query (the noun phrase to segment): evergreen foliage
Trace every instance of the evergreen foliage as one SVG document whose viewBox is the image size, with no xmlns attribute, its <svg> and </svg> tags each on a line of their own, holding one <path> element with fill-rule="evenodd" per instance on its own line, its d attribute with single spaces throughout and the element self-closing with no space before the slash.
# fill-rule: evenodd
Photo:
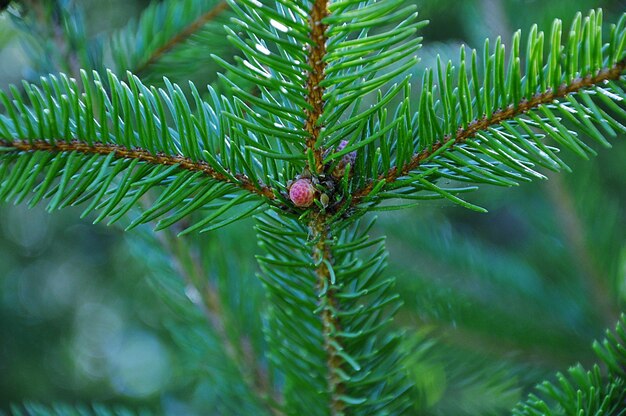
<svg viewBox="0 0 626 416">
<path fill-rule="evenodd" d="M 229 50 L 221 40 L 224 35 L 223 25 L 228 22 L 227 2 L 211 0 L 183 0 L 185 1 L 153 3 L 146 8 L 137 21 L 132 21 L 123 29 L 113 34 L 108 45 L 118 74 L 123 74 L 128 71 L 141 75 L 144 81 L 158 82 L 164 75 L 179 79 L 173 71 L 181 70 L 180 79 L 188 79 L 199 71 L 214 73 L 218 68 L 215 63 L 205 51 L 208 47 L 213 53 L 228 54 Z"/>
<path fill-rule="evenodd" d="M 215 225 L 210 223 L 231 208 L 248 203 L 266 190 L 243 175 L 229 173 L 239 167 L 235 152 L 229 157 L 224 133 L 220 128 L 221 109 L 218 101 L 212 107 L 202 101 L 198 92 L 194 91 L 198 114 L 191 114 L 191 105 L 177 85 L 168 84 L 168 92 L 146 87 L 136 77 L 123 84 L 109 71 L 107 81 L 111 92 L 107 94 L 104 84 L 96 71 L 92 82 L 82 71 L 83 94 L 76 81 L 66 76 L 42 78 L 40 86 L 24 84 L 29 100 L 25 103 L 16 90 L 11 98 L 3 93 L 0 98 L 8 110 L 2 121 L 3 135 L 14 140 L 3 149 L 19 168 L 6 171 L 3 191 L 11 194 L 3 197 L 22 200 L 37 187 L 37 191 L 29 202 L 32 206 L 44 197 L 52 198 L 48 206 L 50 210 L 91 200 L 85 215 L 96 209 L 103 209 L 96 221 L 110 217 L 109 223 L 116 221 L 129 211 L 145 193 L 155 186 L 166 185 L 154 205 L 131 223 L 131 227 L 177 210 L 164 221 L 163 226 L 171 225 L 197 209 L 206 210 L 213 206 L 213 213 L 188 230 Z M 41 147 L 44 152 L 20 153 L 11 152 L 23 145 Z M 241 215 L 222 220 L 222 225 L 252 213 L 259 207 L 258 201 L 254 208 L 247 207 Z M 235 196 L 238 187 L 253 191 Z M 41 162 L 40 158 L 52 157 L 51 163 Z M 40 173 L 44 173 L 46 179 L 37 184 Z M 219 161 L 212 157 L 213 153 L 222 155 Z M 94 153 L 87 159 L 78 155 Z M 114 179 L 119 175 L 123 179 L 119 182 Z"/>
<path fill-rule="evenodd" d="M 380 239 L 370 239 L 366 233 L 372 224 L 360 230 L 357 224 L 341 232 L 331 242 L 324 230 L 318 230 L 309 241 L 307 230 L 299 223 L 272 215 L 259 218 L 257 229 L 261 246 L 266 249 L 268 255 L 259 257 L 263 278 L 270 296 L 270 306 L 266 331 L 272 361 L 280 368 L 285 368 L 285 403 L 290 413 L 325 414 L 328 410 L 318 405 L 320 398 L 339 408 L 350 407 L 350 411 L 360 414 L 402 413 L 411 403 L 404 399 L 410 387 L 404 376 L 398 351 L 399 337 L 385 328 L 399 306 L 398 295 L 391 292 L 394 280 L 380 276 L 386 264 L 386 255 Z M 327 397 L 323 392 L 327 389 L 326 382 L 331 388 Z M 310 390 L 319 391 L 320 395 L 309 395 Z M 309 311 L 315 311 L 321 315 L 321 320 Z"/>
<path fill-rule="evenodd" d="M 626 344 L 626 316 L 622 315 L 614 333 L 608 332 L 606 338 L 601 342 L 594 343 L 594 349 L 601 361 L 609 370 L 605 374 L 597 364 L 590 370 L 586 370 L 579 364 L 569 369 L 567 375 L 557 374 L 557 383 L 545 382 L 538 387 L 538 395 L 532 394 L 527 401 L 518 405 L 512 415 L 560 415 L 595 414 L 622 415 L 626 410 L 624 406 L 626 399 L 626 387 L 624 383 L 626 357 L 624 353 Z"/>
<path fill-rule="evenodd" d="M 42 7 L 38 21 L 22 9 L 12 13 L 26 31 L 38 26 L 31 45 L 40 76 L 0 94 L 0 199 L 34 206 L 46 200 L 49 211 L 77 205 L 95 222 L 120 223 L 138 234 L 135 243 L 160 272 L 150 277 L 153 287 L 177 318 L 163 324 L 186 356 L 184 383 L 214 383 L 215 402 L 206 407 L 218 414 L 396 415 L 428 410 L 415 372 L 430 370 L 415 358 L 435 355 L 429 335 L 407 337 L 392 323 L 401 306 L 393 278 L 387 277 L 384 238 L 369 237 L 373 221 L 364 216 L 370 211 L 400 209 L 431 199 L 447 200 L 476 211 L 486 211 L 463 196 L 481 185 L 511 186 L 545 177 L 546 170 L 570 170 L 559 153 L 562 148 L 584 158 L 595 153 L 592 145 L 610 146 L 609 140 L 625 133 L 626 14 L 607 28 L 601 9 L 577 15 L 566 32 L 557 19 L 547 35 L 534 25 L 525 39 L 516 31 L 508 52 L 500 38 L 486 42 L 481 52 L 463 47 L 456 63 L 440 60 L 415 84 L 407 73 L 417 64 L 422 39 L 417 34 L 426 24 L 404 0 L 228 0 L 168 0 L 148 6 L 140 18 L 106 40 L 88 41 L 78 12 L 61 0 Z M 593 347 L 608 370 L 578 366 L 539 387 L 539 393 L 513 409 L 514 415 L 565 414 L 622 414 L 625 400 L 626 318 L 622 317 L 614 334 Z M 257 258 L 267 299 L 263 302 L 260 289 L 225 265 L 217 242 L 198 235 L 245 219 L 254 216 L 261 254 Z M 12 408 L 12 414 L 135 414 L 107 407 L 25 406 Z M 315 188 L 315 203 L 304 208 L 289 199 L 289 186 L 299 178 L 309 179 Z M 162 75 L 181 81 L 199 71 L 216 72 L 215 64 L 227 71 L 205 88 L 191 81 L 181 86 Z M 505 396 L 515 389 L 503 381 L 508 373 L 492 369 L 501 382 L 484 388 Z M 45 39 L 56 24 L 66 29 L 57 40 Z M 146 223 L 161 233 L 159 244 L 147 236 Z M 221 41 L 224 35 L 238 51 L 234 59 L 226 58 L 231 49 Z M 458 370 L 458 379 L 467 380 L 467 373 Z"/>
</svg>

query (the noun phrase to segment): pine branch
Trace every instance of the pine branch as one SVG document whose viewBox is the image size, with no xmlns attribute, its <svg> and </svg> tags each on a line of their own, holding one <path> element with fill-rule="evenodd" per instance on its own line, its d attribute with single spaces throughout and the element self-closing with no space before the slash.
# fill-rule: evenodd
<svg viewBox="0 0 626 416">
<path fill-rule="evenodd" d="M 128 148 L 124 146 L 113 144 L 105 144 L 96 142 L 88 143 L 78 140 L 73 140 L 68 142 L 59 140 L 51 141 L 33 139 L 29 140 L 17 140 L 9 141 L 0 137 L 0 145 L 4 153 L 10 153 L 14 150 L 22 152 L 29 152 L 42 151 L 54 153 L 71 152 L 87 155 L 112 156 L 117 159 L 137 160 L 149 164 L 159 166 L 176 166 L 178 169 L 194 173 L 198 172 L 220 182 L 229 183 L 249 192 L 271 200 L 275 198 L 274 191 L 263 183 L 254 185 L 246 175 L 239 173 L 226 175 L 211 167 L 207 162 L 194 160 L 180 155 L 169 155 L 162 153 L 153 153 L 141 148 Z"/>
<path fill-rule="evenodd" d="M 335 295 L 334 283 L 329 268 L 333 261 L 329 244 L 330 236 L 330 228 L 323 215 L 315 216 L 309 225 L 310 238 L 314 243 L 313 261 L 316 265 L 315 274 L 317 278 L 317 288 L 320 305 L 317 312 L 321 318 L 326 360 L 327 387 L 330 396 L 329 411 L 332 416 L 343 415 L 345 410 L 345 402 L 339 398 L 345 394 L 345 386 L 341 379 L 342 368 L 342 360 L 338 354 L 343 348 L 336 334 L 341 331 L 341 324 L 337 313 L 340 309 L 339 302 Z M 324 149 L 320 147 L 316 147 L 322 127 L 318 122 L 324 111 L 325 101 L 323 97 L 325 89 L 320 83 L 324 81 L 326 64 L 325 59 L 327 53 L 326 46 L 328 39 L 326 32 L 328 26 L 322 22 L 329 14 L 327 0 L 316 0 L 313 4 L 309 16 L 310 41 L 308 60 L 309 68 L 306 84 L 308 92 L 307 101 L 310 108 L 305 110 L 306 118 L 304 128 L 310 135 L 306 141 L 306 153 L 310 152 L 313 156 L 309 160 L 309 170 L 313 172 L 323 172 L 323 166 L 322 162 Z"/>
<path fill-rule="evenodd" d="M 271 301 L 266 332 L 272 362 L 285 374 L 285 413 L 290 414 L 306 413 L 313 416 L 355 414 L 402 414 L 411 404 L 411 388 L 401 365 L 403 353 L 399 346 L 400 334 L 389 332 L 391 319 L 399 307 L 398 296 L 392 293 L 394 279 L 386 279 L 381 275 L 386 263 L 386 255 L 381 239 L 370 239 L 367 234 L 372 224 L 360 228 L 358 221 L 339 227 L 333 226 L 331 235 L 328 216 L 313 216 L 307 226 L 292 219 L 270 213 L 259 219 L 258 232 L 261 246 L 267 253 L 258 258 Z"/>
<path fill-rule="evenodd" d="M 441 139 L 433 143 L 431 147 L 413 155 L 408 163 L 401 168 L 395 166 L 385 175 L 377 179 L 390 183 L 418 168 L 422 162 L 431 158 L 438 150 L 447 145 L 449 150 L 453 150 L 455 145 L 463 143 L 471 138 L 476 137 L 477 133 L 487 130 L 491 127 L 533 110 L 542 105 L 551 103 L 570 94 L 596 86 L 610 80 L 619 80 L 626 67 L 626 57 L 611 67 L 600 71 L 594 76 L 589 75 L 584 78 L 575 79 L 571 83 L 562 85 L 555 91 L 549 90 L 544 93 L 539 93 L 529 100 L 524 100 L 515 105 L 511 105 L 505 109 L 496 111 L 489 117 L 485 116 L 480 119 L 473 120 L 468 127 L 458 127 L 456 135 L 448 134 Z M 355 197 L 356 203 L 372 190 L 373 185 L 357 192 Z"/>
<path fill-rule="evenodd" d="M 306 86 L 308 91 L 306 100 L 310 108 L 305 109 L 306 118 L 304 129 L 310 134 L 306 141 L 306 152 L 312 152 L 312 163 L 315 165 L 308 168 L 313 172 L 322 172 L 323 168 L 322 162 L 324 149 L 316 146 L 322 127 L 318 121 L 324 112 L 324 108 L 326 101 L 323 97 L 326 89 L 321 85 L 325 78 L 325 70 L 326 64 L 325 60 L 327 52 L 326 47 L 328 40 L 326 33 L 328 26 L 323 21 L 329 14 L 327 0 L 316 0 L 313 4 L 309 16 L 310 41 L 308 59 L 308 64 L 310 68 L 307 77 Z"/>
<path fill-rule="evenodd" d="M 279 177 L 292 178 L 307 171 L 314 175 L 330 177 L 341 156 L 365 145 L 358 143 L 363 126 L 374 111 L 383 111 L 394 95 L 403 92 L 404 88 L 394 88 L 372 109 L 359 113 L 361 100 L 407 70 L 416 60 L 414 54 L 420 46 L 420 38 L 410 38 L 424 22 L 415 22 L 415 6 L 403 6 L 403 0 L 331 3 L 321 0 L 309 3 L 306 7 L 293 3 L 278 3 L 243 0 L 229 3 L 238 18 L 233 20 L 241 30 L 227 29 L 230 41 L 242 51 L 242 58 L 234 57 L 239 65 L 231 64 L 216 56 L 218 61 L 233 74 L 257 85 L 260 96 L 251 93 L 240 86 L 232 77 L 224 78 L 237 97 L 233 113 L 226 115 L 232 120 L 246 127 L 240 136 L 249 151 L 275 160 L 275 166 L 267 166 Z M 388 33 L 370 35 L 383 22 L 396 25 Z M 343 140 L 350 141 L 341 152 L 328 151 L 339 148 Z M 391 136 L 397 132 L 385 129 Z"/>
<path fill-rule="evenodd" d="M 531 394 L 524 402 L 520 402 L 513 410 L 513 416 L 554 416 L 566 414 L 571 415 L 620 415 L 624 413 L 626 399 L 626 315 L 622 314 L 614 331 L 607 330 L 605 338 L 602 342 L 594 342 L 593 347 L 602 364 L 608 369 L 604 372 L 597 363 L 589 370 L 585 370 L 580 363 L 571 368 L 564 374 L 559 372 L 556 376 L 558 382 L 545 381 L 536 388 L 538 394 Z"/>
<path fill-rule="evenodd" d="M 411 171 L 417 169 L 424 161 L 428 161 L 432 156 L 437 154 L 441 148 L 446 147 L 449 151 L 453 151 L 455 145 L 461 144 L 472 138 L 476 137 L 477 133 L 488 130 L 492 126 L 497 125 L 521 115 L 574 93 L 588 89 L 611 80 L 619 80 L 626 68 L 626 57 L 609 68 L 600 70 L 597 74 L 575 79 L 570 83 L 561 85 L 556 91 L 550 89 L 543 93 L 538 93 L 529 100 L 523 100 L 515 105 L 511 105 L 505 109 L 495 111 L 491 116 L 484 116 L 480 119 L 473 120 L 467 127 L 459 126 L 455 135 L 449 134 L 436 141 L 429 147 L 413 155 L 408 163 L 401 167 L 395 166 L 387 173 L 378 177 L 378 181 L 383 181 L 389 184 L 406 175 Z M 375 185 L 374 181 L 367 186 L 357 191 L 352 200 L 352 205 L 356 205 L 370 193 Z"/>
<path fill-rule="evenodd" d="M 310 42 L 310 31 L 305 10 L 293 10 L 279 3 L 264 4 L 256 0 L 231 1 L 229 3 L 237 17 L 233 21 L 240 30 L 235 30 L 227 27 L 228 38 L 243 54 L 234 57 L 235 63 L 229 63 L 221 57 L 214 55 L 215 60 L 228 70 L 230 76 L 221 77 L 235 95 L 233 108 L 224 113 L 229 120 L 241 126 L 234 134 L 237 139 L 245 144 L 246 150 L 265 160 L 263 164 L 274 179 L 281 177 L 292 178 L 304 170 L 307 156 L 303 150 L 304 145 L 311 134 L 304 129 L 307 109 L 312 110 L 307 101 L 307 72 L 310 68 L 305 46 Z M 240 80 L 244 80 L 246 85 L 250 83 L 257 87 L 258 94 L 241 85 Z"/>
<path fill-rule="evenodd" d="M 229 8 L 227 1 L 222 1 L 207 11 L 187 26 L 181 30 L 165 43 L 152 52 L 143 62 L 139 63 L 135 69 L 132 72 L 140 74 L 159 60 L 164 55 L 188 39 L 199 30 L 207 23 L 214 19 Z"/>
<path fill-rule="evenodd" d="M 82 86 L 66 76 L 43 78 L 40 86 L 25 84 L 26 100 L 18 93 L 0 95 L 6 114 L 0 115 L 0 198 L 20 201 L 33 193 L 32 204 L 51 197 L 51 209 L 91 201 L 87 211 L 102 210 L 96 222 L 108 215 L 119 220 L 152 188 L 162 187 L 161 195 L 130 226 L 167 216 L 156 225 L 162 229 L 201 209 L 197 222 L 182 232 L 207 231 L 261 211 L 262 204 L 272 208 L 258 219 L 257 231 L 264 254 L 258 258 L 271 303 L 265 327 L 270 359 L 282 373 L 284 403 L 268 409 L 276 414 L 338 415 L 355 414 L 402 414 L 412 405 L 399 334 L 387 330 L 401 302 L 393 291 L 394 279 L 381 278 L 387 257 L 382 241 L 366 235 L 372 224 L 362 228 L 356 218 L 386 199 L 444 197 L 474 209 L 455 195 L 471 188 L 443 189 L 434 183 L 441 178 L 470 182 L 510 185 L 541 176 L 534 165 L 556 169 L 565 165 L 544 142 L 542 132 L 583 156 L 593 150 L 564 125 L 566 121 L 604 146 L 616 130 L 625 131 L 626 111 L 614 103 L 626 98 L 622 89 L 626 18 L 612 28 L 610 44 L 602 45 L 601 13 L 591 13 L 583 23 L 579 15 L 564 54 L 559 21 L 553 27 L 548 63 L 543 65 L 543 33 L 531 32 L 526 60 L 519 55 L 519 34 L 514 39 L 508 69 L 504 62 L 504 48 L 498 40 L 494 55 L 485 55 L 484 83 L 480 85 L 475 51 L 468 66 L 463 48 L 457 86 L 453 86 L 453 67 L 438 68 L 440 101 L 435 101 L 432 72 L 426 71 L 417 112 L 411 112 L 409 84 L 406 77 L 384 93 L 378 92 L 413 66 L 421 39 L 413 37 L 419 26 L 413 6 L 404 7 L 404 0 L 291 1 L 230 0 L 194 17 L 191 6 L 153 42 L 145 46 L 146 37 L 180 4 L 172 0 L 153 7 L 112 47 L 118 63 L 146 71 L 230 6 L 242 33 L 227 28 L 228 37 L 241 51 L 237 66 L 216 58 L 234 74 L 258 86 L 259 95 L 246 91 L 233 79 L 227 79 L 237 96 L 231 101 L 210 89 L 207 103 L 191 83 L 192 103 L 178 87 L 165 80 L 166 89 L 149 88 L 128 72 L 128 84 L 109 74 L 106 81 L 81 73 Z M 199 271 L 193 269 L 187 277 L 198 288 L 209 322 L 250 389 L 260 392 L 268 382 L 248 366 L 245 347 L 226 333 L 230 323 L 214 287 L 197 283 Z M 311 179 L 316 204 L 294 206 L 287 198 L 288 182 L 303 174 Z M 620 378 L 609 386 L 609 394 L 623 388 L 623 358 L 613 350 L 623 351 L 623 344 L 608 345 L 608 363 Z M 201 9 L 211 3 L 204 0 L 189 0 L 184 3 Z M 369 94 L 376 95 L 373 105 L 363 110 L 361 103 Z M 598 386 L 599 371 L 586 378 L 592 389 Z M 404 94 L 394 113 L 388 108 L 393 99 Z M 251 202 L 243 213 L 230 210 Z M 379 26 L 388 25 L 389 31 L 376 33 Z M 528 66 L 524 78 L 521 72 L 522 61 Z M 231 217 L 217 221 L 226 212 Z M 179 259 L 184 249 L 175 249 Z"/>
<path fill-rule="evenodd" d="M 339 315 L 341 308 L 337 299 L 334 278 L 329 267 L 333 267 L 333 260 L 331 252 L 331 242 L 330 228 L 327 223 L 327 219 L 322 216 L 316 216 L 309 225 L 310 239 L 314 244 L 313 259 L 316 266 L 315 271 L 317 278 L 317 290 L 320 303 L 317 312 L 321 317 L 324 348 L 326 355 L 328 389 L 330 396 L 330 414 L 334 416 L 343 415 L 345 410 L 345 402 L 340 399 L 345 393 L 346 387 L 340 376 L 342 372 L 342 360 L 339 354 L 344 348 L 341 341 L 336 334 L 342 331 Z"/>
<path fill-rule="evenodd" d="M 230 104 L 209 88 L 210 102 L 203 101 L 194 86 L 190 84 L 196 109 L 193 113 L 190 103 L 179 87 L 165 79 L 167 90 L 147 87 L 133 75 L 127 85 L 108 72 L 106 89 L 98 72 L 93 72 L 94 80 L 81 71 L 82 87 L 65 75 L 42 78 L 40 86 L 25 83 L 26 100 L 12 87 L 13 97 L 0 91 L 0 98 L 7 115 L 0 115 L 0 139 L 5 146 L 0 158 L 0 198 L 22 200 L 35 193 L 30 202 L 32 206 L 46 197 L 51 199 L 49 210 L 90 201 L 84 215 L 97 209 L 102 211 L 95 221 L 101 221 L 108 215 L 114 223 L 131 210 L 142 195 L 159 186 L 162 193 L 153 206 L 132 221 L 129 228 L 162 217 L 158 228 L 168 227 L 194 211 L 204 210 L 209 213 L 183 232 L 214 229 L 253 214 L 266 202 L 274 199 L 275 192 L 260 179 L 258 162 L 229 137 L 235 128 L 223 119 L 221 107 Z"/>
<path fill-rule="evenodd" d="M 312 269 L 311 253 L 307 252 L 307 229 L 294 221 L 270 214 L 258 218 L 256 230 L 259 236 L 259 245 L 268 253 L 257 257 L 262 273 L 260 277 L 266 286 L 268 295 L 270 301 L 264 330 L 268 346 L 268 358 L 283 375 L 285 380 L 282 389 L 284 397 L 284 410 L 286 414 L 308 414 L 316 416 L 327 415 L 329 399 L 328 384 L 325 378 L 327 372 L 322 323 L 317 315 L 313 311 L 317 308 L 316 277 Z"/>
<path fill-rule="evenodd" d="M 217 67 L 210 57 L 210 53 L 230 54 L 230 50 L 224 48 L 224 43 L 220 41 L 224 35 L 223 25 L 228 6 L 224 0 L 167 0 L 160 2 L 154 2 L 144 9 L 139 19 L 130 21 L 124 28 L 112 34 L 107 45 L 115 63 L 116 72 L 122 74 L 128 71 L 141 74 L 142 80 L 148 83 L 161 83 L 164 75 L 181 81 L 197 75 L 213 75 Z"/>
<path fill-rule="evenodd" d="M 544 141 L 548 135 L 556 144 L 586 158 L 595 151 L 579 137 L 583 134 L 606 148 L 609 144 L 608 138 L 626 130 L 623 121 L 626 115 L 616 102 L 626 99 L 621 75 L 624 70 L 624 48 L 626 44 L 626 14 L 610 30 L 610 43 L 602 44 L 602 11 L 591 11 L 587 17 L 577 14 L 564 47 L 561 42 L 562 27 L 559 19 L 554 22 L 550 36 L 549 53 L 544 59 L 544 34 L 534 26 L 530 31 L 525 60 L 526 74 L 522 76 L 519 30 L 514 36 L 508 67 L 504 61 L 505 49 L 498 38 L 493 54 L 486 40 L 484 56 L 484 68 L 479 68 L 477 53 L 472 50 L 469 57 L 462 46 L 459 71 L 455 70 L 450 61 L 445 67 L 439 60 L 436 72 L 440 85 L 434 85 L 433 72 L 425 71 L 418 108 L 395 145 L 390 146 L 381 139 L 379 149 L 371 145 L 361 147 L 365 163 L 354 170 L 360 170 L 369 178 L 353 180 L 349 199 L 341 209 L 355 206 L 355 198 L 362 208 L 371 208 L 386 199 L 395 198 L 414 200 L 444 198 L 479 212 L 485 210 L 459 198 L 456 194 L 475 190 L 475 186 L 446 189 L 435 183 L 442 178 L 462 182 L 508 186 L 545 177 L 536 167 L 556 170 L 569 168 L 557 155 L 559 149 Z"/>
</svg>

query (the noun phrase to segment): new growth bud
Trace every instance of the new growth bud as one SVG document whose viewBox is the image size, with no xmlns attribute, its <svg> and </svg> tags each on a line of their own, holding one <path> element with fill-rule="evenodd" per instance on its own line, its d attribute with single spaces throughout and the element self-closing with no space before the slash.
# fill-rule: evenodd
<svg viewBox="0 0 626 416">
<path fill-rule="evenodd" d="M 339 178 L 343 176 L 347 165 L 350 164 L 352 170 L 356 160 L 356 151 L 352 151 L 342 156 L 332 173 L 335 178 Z M 337 152 L 343 150 L 348 144 L 348 140 L 342 140 L 335 150 Z"/>
<path fill-rule="evenodd" d="M 289 190 L 289 196 L 294 205 L 298 207 L 310 207 L 314 202 L 316 191 L 310 179 L 302 178 L 295 181 L 291 186 Z"/>
</svg>

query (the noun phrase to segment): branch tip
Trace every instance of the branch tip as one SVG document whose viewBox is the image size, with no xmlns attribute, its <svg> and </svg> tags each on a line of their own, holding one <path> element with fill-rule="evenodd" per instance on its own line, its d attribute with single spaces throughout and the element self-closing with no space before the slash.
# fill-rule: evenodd
<svg viewBox="0 0 626 416">
<path fill-rule="evenodd" d="M 453 140 L 450 150 L 456 145 L 461 144 L 473 137 L 479 132 L 487 129 L 492 126 L 503 122 L 530 111 L 542 105 L 551 103 L 555 100 L 607 81 L 619 79 L 622 74 L 626 69 L 626 58 L 624 58 L 611 67 L 600 70 L 594 75 L 588 75 L 582 78 L 577 78 L 566 84 L 562 84 L 556 91 L 549 89 L 542 93 L 537 93 L 530 99 L 523 98 L 517 106 L 513 105 L 494 111 L 490 117 L 485 116 L 470 122 L 466 128 L 459 126 L 455 135 L 448 134 L 428 147 L 413 155 L 409 161 L 401 168 L 394 166 L 385 174 L 379 176 L 375 182 L 371 182 L 364 187 L 354 193 L 350 206 L 355 206 L 373 190 L 376 183 L 383 180 L 388 184 L 393 182 L 419 167 L 422 163 L 444 146 Z"/>
</svg>

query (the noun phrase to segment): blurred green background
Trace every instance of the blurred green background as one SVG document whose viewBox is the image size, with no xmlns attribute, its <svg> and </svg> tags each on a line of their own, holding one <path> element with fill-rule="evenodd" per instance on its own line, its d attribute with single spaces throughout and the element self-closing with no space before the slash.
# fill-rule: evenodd
<svg viewBox="0 0 626 416">
<path fill-rule="evenodd" d="M 443 202 L 426 203 L 409 210 L 381 214 L 372 234 L 388 236 L 389 274 L 398 277 L 397 289 L 406 304 L 395 321 L 409 333 L 410 370 L 424 398 L 417 408 L 425 414 L 452 415 L 504 414 L 538 382 L 578 362 L 589 364 L 595 360 L 590 343 L 614 325 L 626 294 L 626 137 L 618 137 L 611 149 L 598 149 L 598 156 L 587 162 L 565 155 L 574 173 L 548 174 L 551 180 L 508 189 L 485 187 L 469 196 L 470 201 L 488 208 L 489 214 L 478 214 Z M 169 414 L 224 414 L 224 395 L 210 379 L 226 377 L 215 349 L 216 338 L 202 333 L 202 319 L 180 313 L 164 296 L 164 287 L 185 292 L 193 302 L 195 294 L 178 274 L 177 264 L 167 257 L 168 237 L 154 237 L 147 228 L 123 234 L 117 227 L 91 226 L 89 219 L 79 220 L 80 210 L 47 213 L 43 207 L 0 205 L 0 411 L 22 401 L 113 402 Z M 626 10 L 625 1 L 549 0 L 416 1 L 422 17 L 431 21 L 423 32 L 422 62 L 415 70 L 417 85 L 423 68 L 432 67 L 437 55 L 456 61 L 461 43 L 481 50 L 485 38 L 503 35 L 505 42 L 518 27 L 526 34 L 532 22 L 549 31 L 552 19 L 559 17 L 566 28 L 576 12 L 602 6 L 607 23 Z M 207 252 L 200 255 L 206 277 L 217 284 L 236 321 L 260 340 L 262 287 L 254 275 L 256 246 L 252 220 L 197 239 Z M 0 16 L 0 86 L 36 78 L 42 69 L 30 60 L 23 47 L 28 38 L 5 13 Z M 140 13 L 148 2 L 79 0 L 90 36 L 112 32 Z M 185 321 L 198 331 L 185 337 L 171 327 Z M 211 71 L 193 75 L 202 82 L 214 82 L 215 74 Z"/>
</svg>

